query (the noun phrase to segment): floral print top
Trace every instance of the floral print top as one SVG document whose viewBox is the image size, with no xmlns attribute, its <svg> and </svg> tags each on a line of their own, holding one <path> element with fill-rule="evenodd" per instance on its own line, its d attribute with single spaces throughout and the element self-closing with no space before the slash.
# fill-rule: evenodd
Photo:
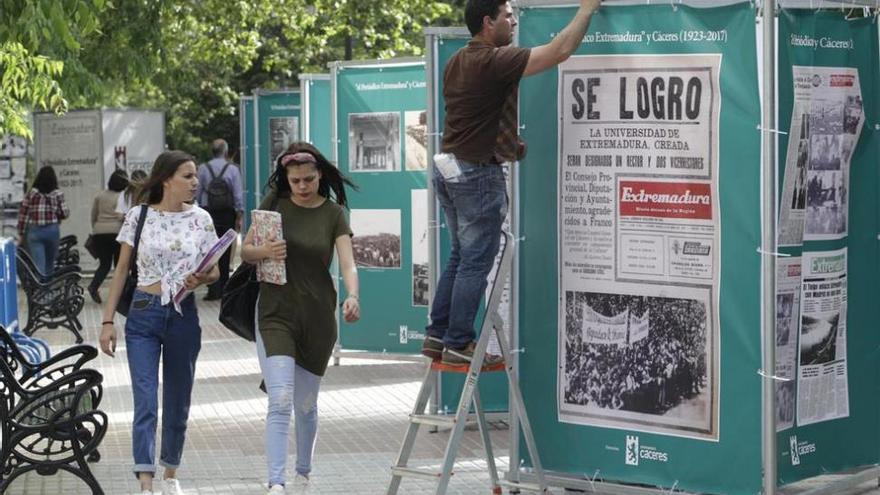
<svg viewBox="0 0 880 495">
<path fill-rule="evenodd" d="M 142 205 L 149 208 L 142 231 L 137 256 L 138 286 L 142 287 L 161 282 L 161 302 L 164 306 L 173 300 L 173 295 L 183 288 L 187 276 L 193 272 L 201 260 L 218 239 L 212 220 L 208 212 L 196 205 L 190 206 L 187 210 L 179 212 L 160 211 L 152 207 Z M 116 240 L 133 247 L 141 207 L 133 207 L 127 213 Z M 181 314 L 180 305 L 174 304 L 175 310 Z"/>
</svg>

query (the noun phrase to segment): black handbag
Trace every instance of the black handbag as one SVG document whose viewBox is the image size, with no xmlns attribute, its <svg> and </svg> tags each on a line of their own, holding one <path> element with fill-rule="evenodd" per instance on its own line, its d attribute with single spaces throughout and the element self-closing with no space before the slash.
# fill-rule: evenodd
<svg viewBox="0 0 880 495">
<path fill-rule="evenodd" d="M 255 330 L 256 304 L 259 293 L 259 283 L 257 279 L 256 265 L 242 262 L 229 278 L 222 294 L 219 320 L 221 324 L 243 339 L 255 342 Z"/>
<path fill-rule="evenodd" d="M 89 234 L 83 246 L 90 255 L 95 259 L 99 258 L 97 250 L 95 244 L 95 238 L 94 234 Z"/>
<path fill-rule="evenodd" d="M 228 280 L 222 293 L 219 317 L 220 323 L 237 335 L 244 339 L 252 342 L 256 340 L 255 334 L 256 304 L 259 294 L 259 283 L 257 279 L 257 264 L 242 262 Z M 277 195 L 272 203 L 271 209 L 275 211 L 278 200 Z"/>
<path fill-rule="evenodd" d="M 138 221 L 135 234 L 134 244 L 131 257 L 129 261 L 129 273 L 120 296 L 116 307 L 116 311 L 123 316 L 127 317 L 137 285 L 138 278 L 137 261 L 137 255 L 140 238 L 148 211 L 148 205 L 141 205 L 141 210 Z"/>
</svg>

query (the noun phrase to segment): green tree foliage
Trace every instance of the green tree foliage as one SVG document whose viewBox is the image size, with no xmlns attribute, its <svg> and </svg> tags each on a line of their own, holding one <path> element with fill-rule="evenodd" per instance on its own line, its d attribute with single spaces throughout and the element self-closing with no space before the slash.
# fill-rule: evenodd
<svg viewBox="0 0 880 495">
<path fill-rule="evenodd" d="M 238 137 L 238 97 L 257 88 L 297 87 L 297 75 L 304 72 L 326 72 L 328 62 L 347 58 L 368 59 L 422 55 L 424 42 L 423 26 L 461 24 L 463 0 L 171 0 L 0 0 L 0 131 L 28 135 L 25 116 L 28 110 L 63 111 L 67 108 L 128 106 L 165 109 L 169 145 L 205 156 L 211 139 L 222 136 L 235 145 Z"/>
<path fill-rule="evenodd" d="M 30 131 L 27 124 L 27 113 L 30 108 L 63 112 L 67 107 L 59 81 L 67 63 L 78 56 L 82 39 L 97 31 L 98 25 L 97 15 L 105 6 L 103 1 L 69 0 L 65 1 L 1 0 L 0 5 L 0 133 L 9 132 L 30 137 Z"/>
</svg>

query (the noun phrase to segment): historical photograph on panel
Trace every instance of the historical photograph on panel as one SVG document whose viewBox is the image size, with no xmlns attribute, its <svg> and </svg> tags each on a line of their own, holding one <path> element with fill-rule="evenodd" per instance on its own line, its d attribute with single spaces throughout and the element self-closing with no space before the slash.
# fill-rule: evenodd
<svg viewBox="0 0 880 495">
<path fill-rule="evenodd" d="M 808 173 L 807 192 L 807 206 L 805 226 L 805 233 L 815 235 L 824 235 L 845 234 L 847 230 L 848 206 L 848 180 L 846 176 L 846 170 L 812 170 Z"/>
<path fill-rule="evenodd" d="M 270 152 L 273 160 L 286 150 L 289 145 L 294 142 L 299 140 L 299 128 L 298 117 L 277 117 L 269 119 Z"/>
<path fill-rule="evenodd" d="M 798 141 L 797 155 L 794 176 L 795 182 L 791 197 L 791 210 L 804 210 L 806 203 L 807 164 L 809 157 L 810 144 L 809 139 L 802 139 Z"/>
<path fill-rule="evenodd" d="M 695 297 L 664 297 L 565 291 L 565 340 L 560 343 L 561 417 L 562 421 L 659 432 L 674 435 L 714 438 L 717 434 L 713 398 L 717 380 L 712 376 L 713 356 L 710 328 L 711 315 L 708 298 Z"/>
<path fill-rule="evenodd" d="M 411 191 L 412 237 L 412 306 L 428 306 L 429 289 L 428 282 L 428 258 L 429 254 L 428 233 L 428 195 L 426 189 L 415 189 Z"/>
<path fill-rule="evenodd" d="M 12 158 L 23 157 L 27 154 L 27 140 L 22 137 L 10 135 L 6 135 L 4 136 L 0 136 L 0 157 Z"/>
<path fill-rule="evenodd" d="M 405 131 L 405 160 L 406 170 L 427 170 L 427 115 L 426 111 L 408 111 L 404 113 Z"/>
<path fill-rule="evenodd" d="M 351 209 L 351 226 L 354 236 L 352 240 L 355 260 L 358 267 L 371 268 L 401 268 L 401 211 L 396 209 Z"/>
<path fill-rule="evenodd" d="M 823 314 L 802 315 L 802 326 L 800 338 L 800 366 L 825 364 L 837 360 L 838 327 L 840 316 L 840 311 L 834 311 Z"/>
<path fill-rule="evenodd" d="M 17 209 L 18 204 L 23 200 L 25 183 L 26 163 L 26 159 L 22 158 L 4 159 L 0 158 L 0 204 L 7 208 L 14 205 Z"/>
<path fill-rule="evenodd" d="M 854 135 L 858 133 L 859 129 L 859 125 L 862 121 L 863 115 L 863 103 L 860 95 L 848 95 L 845 100 L 844 106 L 843 125 L 843 132 L 850 135 Z"/>
<path fill-rule="evenodd" d="M 783 183 L 782 196 L 780 203 L 778 238 L 779 244 L 784 246 L 801 245 L 803 241 L 804 225 L 804 211 L 806 207 L 807 181 L 811 147 L 810 130 L 811 117 L 809 111 L 810 105 L 801 103 L 796 105 L 792 117 L 785 163 L 785 171 L 782 179 Z"/>
<path fill-rule="evenodd" d="M 349 114 L 349 164 L 351 172 L 381 172 L 400 171 L 400 114 L 396 112 L 380 112 L 382 113 Z"/>
<path fill-rule="evenodd" d="M 778 382 L 776 386 L 777 412 L 777 430 L 790 428 L 794 424 L 796 407 L 795 380 L 791 380 Z"/>
</svg>

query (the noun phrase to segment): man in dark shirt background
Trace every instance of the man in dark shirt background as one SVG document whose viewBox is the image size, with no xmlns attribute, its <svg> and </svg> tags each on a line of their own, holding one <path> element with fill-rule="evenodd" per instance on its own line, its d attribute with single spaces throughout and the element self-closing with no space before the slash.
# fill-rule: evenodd
<svg viewBox="0 0 880 495">
<path fill-rule="evenodd" d="M 600 0 L 580 0 L 580 7 L 567 27 L 547 44 L 530 49 L 511 46 L 517 21 L 507 0 L 467 0 L 464 19 L 473 38 L 448 61 L 444 75 L 444 94 L 446 114 L 440 155 L 436 156 L 433 178 L 436 194 L 446 216 L 452 247 L 449 259 L 436 287 L 431 308 L 431 318 L 422 352 L 426 356 L 454 365 L 467 364 L 473 356 L 476 335 L 473 325 L 489 273 L 499 249 L 502 224 L 508 209 L 505 177 L 500 164 L 520 160 L 525 154 L 525 144 L 517 134 L 517 92 L 521 78 L 542 72 L 566 60 L 580 45 Z M 501 357 L 486 355 L 486 365 L 500 362 Z"/>
</svg>

